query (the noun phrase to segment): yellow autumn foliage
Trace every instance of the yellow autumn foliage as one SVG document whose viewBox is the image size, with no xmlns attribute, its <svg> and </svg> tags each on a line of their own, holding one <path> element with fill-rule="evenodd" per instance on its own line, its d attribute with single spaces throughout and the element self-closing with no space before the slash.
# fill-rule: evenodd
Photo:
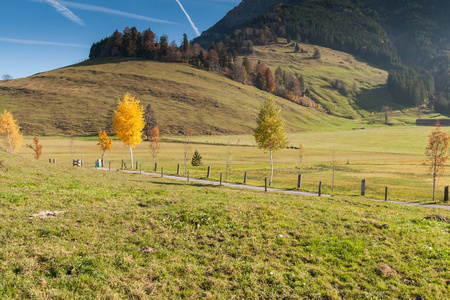
<svg viewBox="0 0 450 300">
<path fill-rule="evenodd" d="M 99 131 L 98 133 L 99 139 L 99 143 L 96 145 L 100 146 L 101 150 L 103 150 L 103 152 L 110 150 L 112 147 L 112 140 L 107 134 L 105 131 Z"/>
<path fill-rule="evenodd" d="M 265 101 L 260 110 L 257 120 L 257 126 L 254 131 L 254 136 L 259 148 L 269 152 L 270 154 L 271 171 L 270 176 L 269 185 L 272 185 L 273 175 L 273 161 L 272 152 L 281 150 L 287 147 L 288 143 L 285 131 L 285 125 L 280 116 L 281 109 L 278 108 L 273 99 Z"/>
<path fill-rule="evenodd" d="M 131 96 L 128 93 L 124 95 L 124 99 L 119 99 L 117 108 L 114 112 L 113 120 L 114 132 L 115 134 L 124 144 L 133 148 L 142 142 L 142 132 L 145 125 L 144 121 L 143 112 L 143 108 L 140 104 L 140 101 Z"/>
<path fill-rule="evenodd" d="M 23 137 L 20 132 L 20 128 L 16 120 L 14 120 L 12 114 L 5 110 L 3 114 L 0 117 L 0 135 L 5 137 L 5 144 L 9 149 L 11 153 L 16 153 L 22 145 Z"/>
<path fill-rule="evenodd" d="M 263 149 L 266 151 L 277 151 L 285 148 L 288 144 L 285 132 L 285 126 L 283 122 L 280 117 L 280 109 L 278 108 L 273 100 L 268 100 L 264 102 L 258 116 L 257 123 L 257 127 L 255 130 L 254 136 L 259 148 Z"/>
</svg>

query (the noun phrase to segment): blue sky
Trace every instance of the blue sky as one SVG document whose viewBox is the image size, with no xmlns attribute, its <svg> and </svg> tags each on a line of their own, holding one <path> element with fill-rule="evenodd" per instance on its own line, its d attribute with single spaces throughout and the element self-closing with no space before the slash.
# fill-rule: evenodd
<svg viewBox="0 0 450 300">
<path fill-rule="evenodd" d="M 164 34 L 168 35 L 170 41 L 174 40 L 180 45 L 183 33 L 187 34 L 189 39 L 193 39 L 200 33 L 213 25 L 218 21 L 230 10 L 239 4 L 240 0 L 129 0 L 125 1 L 113 0 L 75 0 L 71 1 L 55 0 L 1 0 L 0 7 L 1 16 L 0 21 L 0 75 L 9 74 L 14 78 L 26 77 L 33 74 L 66 66 L 88 58 L 90 46 L 101 39 L 111 35 L 116 29 L 122 31 L 127 26 L 134 26 L 140 31 L 150 28 L 158 36 Z"/>
</svg>

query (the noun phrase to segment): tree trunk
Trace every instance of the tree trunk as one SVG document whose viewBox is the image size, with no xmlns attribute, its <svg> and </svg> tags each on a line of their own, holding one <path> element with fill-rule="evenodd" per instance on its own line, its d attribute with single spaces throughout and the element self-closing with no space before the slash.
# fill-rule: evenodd
<svg viewBox="0 0 450 300">
<path fill-rule="evenodd" d="M 270 150 L 270 155 L 271 171 L 270 175 L 269 186 L 273 185 L 272 184 L 273 176 L 273 161 L 272 150 Z"/>
<path fill-rule="evenodd" d="M 434 173 L 433 176 L 433 202 L 435 202 L 435 189 L 436 177 L 436 173 Z"/>
<path fill-rule="evenodd" d="M 133 153 L 131 145 L 129 148 L 130 150 L 131 165 L 131 168 L 133 168 Z"/>
<path fill-rule="evenodd" d="M 228 180 L 228 176 L 229 166 L 229 161 L 227 158 L 226 169 L 226 180 Z"/>
<path fill-rule="evenodd" d="M 101 167 L 104 167 L 104 163 L 105 151 L 103 151 L 102 156 Z"/>
<path fill-rule="evenodd" d="M 7 131 L 6 135 L 7 133 L 8 145 L 9 145 L 11 154 L 13 154 L 13 150 L 12 145 L 10 133 L 8 128 L 7 130 Z"/>
</svg>

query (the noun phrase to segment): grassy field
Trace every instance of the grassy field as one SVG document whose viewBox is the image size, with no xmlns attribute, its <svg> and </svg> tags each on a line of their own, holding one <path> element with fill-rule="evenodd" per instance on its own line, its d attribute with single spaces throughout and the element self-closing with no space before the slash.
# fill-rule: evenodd
<svg viewBox="0 0 450 300">
<path fill-rule="evenodd" d="M 354 196 L 360 194 L 361 180 L 366 179 L 367 189 L 366 196 L 384 200 L 385 187 L 389 187 L 389 199 L 425 203 L 432 202 L 432 179 L 423 163 L 425 159 L 424 151 L 428 140 L 427 136 L 434 128 L 426 127 L 386 127 L 357 130 L 295 134 L 289 134 L 290 145 L 297 147 L 302 141 L 304 149 L 300 164 L 299 149 L 286 149 L 274 154 L 275 168 L 273 187 L 289 189 L 296 189 L 298 173 L 303 175 L 301 190 L 317 192 L 319 181 L 323 183 L 323 192 L 328 193 Z M 212 167 L 211 179 L 219 180 L 221 172 L 225 182 L 243 183 L 244 172 L 247 172 L 247 184 L 263 186 L 265 177 L 269 177 L 270 169 L 268 154 L 256 148 L 253 136 L 242 135 L 240 136 L 198 136 L 192 138 L 188 167 L 191 177 L 206 178 L 208 165 Z M 80 159 L 83 151 L 83 159 L 86 167 L 93 167 L 96 160 L 102 157 L 95 138 L 85 139 L 41 138 L 41 142 L 44 146 L 42 160 L 48 163 L 48 159 L 55 159 L 58 165 L 70 166 L 71 159 Z M 163 137 L 162 147 L 157 159 L 159 172 L 163 166 L 165 174 L 177 174 L 177 165 L 181 164 L 181 174 L 184 174 L 184 150 L 183 137 Z M 107 167 L 111 163 L 112 168 L 120 168 L 122 159 L 130 166 L 129 150 L 119 141 L 114 141 L 112 150 L 106 155 Z M 148 143 L 144 142 L 134 149 L 134 159 L 140 163 L 144 171 L 152 171 L 152 159 Z M 449 183 L 448 168 L 446 174 L 437 180 L 437 200 L 442 203 L 444 187 Z M 197 167 L 190 166 L 190 159 L 194 150 L 198 150 L 203 157 L 203 166 Z M 335 149 L 335 191 L 332 190 L 332 171 L 333 149 Z M 20 154 L 31 160 L 33 153 L 30 149 L 23 148 Z M 229 162 L 228 179 L 226 179 L 226 162 L 228 158 Z M 30 136 L 25 143 L 30 143 Z"/>
<path fill-rule="evenodd" d="M 1 152 L 0 157 L 0 246 L 0 298 L 35 299 L 178 299 L 182 298 L 229 299 L 305 299 L 445 299 L 449 297 L 450 259 L 449 223 L 424 218 L 434 213 L 450 217 L 448 211 L 402 206 L 351 196 L 335 196 L 329 199 L 314 197 L 298 197 L 179 183 L 137 174 L 97 171 L 35 161 Z M 44 140 L 48 148 L 52 140 Z M 75 141 L 84 145 L 93 142 Z"/>
</svg>

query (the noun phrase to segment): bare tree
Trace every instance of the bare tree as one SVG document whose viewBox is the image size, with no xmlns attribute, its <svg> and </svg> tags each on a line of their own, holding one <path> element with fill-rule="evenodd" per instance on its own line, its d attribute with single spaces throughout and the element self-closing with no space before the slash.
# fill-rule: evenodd
<svg viewBox="0 0 450 300">
<path fill-rule="evenodd" d="M 191 150 L 190 145 L 191 140 L 192 136 L 192 132 L 190 128 L 189 128 L 185 125 L 183 130 L 184 138 L 184 175 L 188 174 L 187 173 L 187 159 L 189 155 Z"/>
<path fill-rule="evenodd" d="M 13 79 L 13 77 L 9 74 L 4 74 L 3 76 L 2 74 L 2 79 L 6 82 Z"/>
<path fill-rule="evenodd" d="M 449 153 L 448 151 L 450 144 L 450 137 L 447 133 L 440 130 L 440 124 L 438 121 L 434 130 L 429 135 L 429 139 L 428 144 L 426 148 L 425 154 L 427 158 L 423 165 L 429 166 L 429 170 L 433 177 L 433 202 L 435 202 L 435 197 L 436 177 L 443 174 L 446 163 L 449 157 Z"/>
<path fill-rule="evenodd" d="M 389 123 L 389 119 L 393 112 L 391 107 L 387 106 L 383 106 L 382 109 L 383 114 L 384 118 L 384 123 L 387 125 Z"/>
</svg>

